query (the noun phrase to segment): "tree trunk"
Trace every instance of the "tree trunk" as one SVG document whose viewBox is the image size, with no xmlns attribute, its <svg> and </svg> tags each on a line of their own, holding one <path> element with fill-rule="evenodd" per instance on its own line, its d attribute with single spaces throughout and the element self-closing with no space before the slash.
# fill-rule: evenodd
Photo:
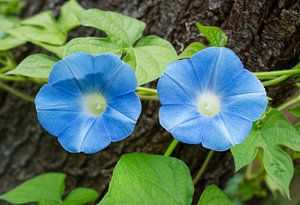
<svg viewBox="0 0 300 205">
<path fill-rule="evenodd" d="M 252 71 L 263 71 L 281 69 L 289 69 L 299 61 L 300 43 L 300 0 L 172 0 L 96 0 L 92 1 L 80 0 L 81 5 L 87 8 L 94 7 L 115 11 L 141 19 L 147 23 L 146 34 L 154 34 L 162 37 L 172 42 L 179 53 L 185 46 L 194 41 L 199 41 L 206 43 L 193 24 L 198 21 L 203 24 L 220 26 L 225 31 L 229 38 L 228 47 L 234 50 L 240 57 L 247 68 Z M 125 153 L 140 152 L 162 154 L 172 140 L 171 136 L 160 127 L 157 116 L 159 103 L 155 102 L 143 102 L 143 111 L 134 134 L 122 142 L 114 143 L 104 150 L 96 154 L 91 155 L 77 154 L 69 154 L 60 147 L 55 138 L 51 136 L 41 129 L 37 120 L 34 105 L 23 101 L 0 90 L 0 181 L 0 193 L 6 192 L 23 181 L 42 173 L 51 172 L 63 172 L 67 174 L 67 190 L 80 186 L 91 187 L 99 191 L 102 196 L 106 193 L 113 169 L 120 156 Z M 212 183 L 224 187 L 227 181 L 234 173 L 234 166 L 230 152 L 222 152 L 214 155 L 210 164 L 201 181 L 196 185 L 196 200 L 205 186 Z M 204 149 L 199 145 L 188 145 L 180 144 L 172 155 L 187 162 L 193 176 L 198 171 L 208 151 Z M 60 0 L 42 1 L 27 0 L 22 13 L 22 17 L 28 17 L 41 11 L 50 9 L 56 12 L 65 1 Z M 293 92 L 293 78 L 268 90 L 269 96 L 273 98 L 273 104 L 277 105 Z M 30 44 L 14 50 L 14 54 L 18 60 L 38 50 Z M 14 84 L 14 86 L 34 96 L 39 87 L 30 84 Z M 72 32 L 70 36 L 78 36 L 95 35 L 94 31 L 79 28 Z"/>
</svg>

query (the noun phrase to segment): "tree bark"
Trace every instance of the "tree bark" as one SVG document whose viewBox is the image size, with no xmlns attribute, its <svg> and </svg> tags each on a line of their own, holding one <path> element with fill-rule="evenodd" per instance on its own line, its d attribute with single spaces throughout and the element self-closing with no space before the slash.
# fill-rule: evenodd
<svg viewBox="0 0 300 205">
<path fill-rule="evenodd" d="M 197 40 L 207 44 L 194 25 L 197 20 L 203 24 L 220 26 L 225 31 L 229 38 L 228 47 L 234 50 L 240 57 L 246 68 L 252 71 L 263 71 L 281 69 L 289 69 L 299 61 L 300 46 L 300 0 L 164 0 L 96 0 L 92 1 L 80 0 L 81 5 L 87 8 L 96 7 L 106 10 L 117 11 L 141 19 L 147 23 L 145 34 L 154 34 L 162 37 L 172 42 L 179 53 L 190 43 Z M 135 131 L 133 135 L 122 142 L 114 143 L 104 150 L 96 154 L 91 155 L 77 154 L 69 154 L 60 147 L 55 138 L 43 131 L 37 120 L 34 105 L 23 101 L 0 90 L 0 182 L 0 193 L 6 192 L 22 182 L 39 174 L 49 172 L 63 172 L 67 174 L 67 191 L 79 186 L 95 188 L 102 196 L 106 193 L 114 166 L 123 153 L 140 152 L 162 154 L 173 138 L 159 126 L 158 115 L 159 102 L 143 102 L 143 111 Z M 197 199 L 205 186 L 214 183 L 223 188 L 227 181 L 234 173 L 234 166 L 230 152 L 215 153 L 202 179 L 196 186 L 195 200 Z M 194 176 L 201 166 L 208 151 L 204 149 L 199 145 L 188 145 L 180 144 L 172 155 L 186 162 Z M 50 9 L 57 13 L 60 7 L 65 1 L 60 0 L 42 1 L 27 0 L 22 13 L 22 17 L 28 17 L 41 11 Z M 268 95 L 274 99 L 272 104 L 277 105 L 292 94 L 294 80 L 290 79 L 280 85 L 268 88 Z M 14 54 L 18 60 L 38 50 L 30 44 L 14 50 Z M 14 86 L 34 96 L 39 87 L 30 84 L 14 84 Z M 100 34 L 94 30 L 78 28 L 71 32 L 71 36 L 82 36 Z"/>
</svg>

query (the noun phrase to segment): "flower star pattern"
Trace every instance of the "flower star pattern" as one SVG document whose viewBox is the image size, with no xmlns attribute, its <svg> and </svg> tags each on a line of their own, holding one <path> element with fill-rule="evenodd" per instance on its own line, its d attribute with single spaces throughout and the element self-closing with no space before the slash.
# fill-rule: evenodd
<svg viewBox="0 0 300 205">
<path fill-rule="evenodd" d="M 98 56 L 94 56 L 82 53 L 75 53 L 56 63 L 49 77 L 48 84 L 44 85 L 37 95 L 35 101 L 38 118 L 41 124 L 48 132 L 57 137 L 60 144 L 68 151 L 73 153 L 77 152 L 92 153 L 98 152 L 106 147 L 112 142 L 123 140 L 133 132 L 136 123 L 141 111 L 141 103 L 139 98 L 135 92 L 137 85 L 137 80 L 133 70 L 117 56 L 112 54 L 103 54 Z"/>
<path fill-rule="evenodd" d="M 172 134 L 174 138 L 184 143 L 193 144 L 201 144 L 206 148 L 218 151 L 223 151 L 228 149 L 234 145 L 242 143 L 249 133 L 252 127 L 253 121 L 258 120 L 266 108 L 267 104 L 266 92 L 262 84 L 253 74 L 246 70 L 237 55 L 229 49 L 217 47 L 211 47 L 198 52 L 189 59 L 180 60 L 170 64 L 166 69 L 159 81 L 158 86 L 158 93 L 160 101 L 162 105 L 159 112 L 160 122 L 163 127 Z"/>
</svg>

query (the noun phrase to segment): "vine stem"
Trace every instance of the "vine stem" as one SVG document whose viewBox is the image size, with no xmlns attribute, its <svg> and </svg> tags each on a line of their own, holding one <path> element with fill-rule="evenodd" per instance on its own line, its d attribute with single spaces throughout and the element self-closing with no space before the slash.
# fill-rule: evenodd
<svg viewBox="0 0 300 205">
<path fill-rule="evenodd" d="M 254 72 L 253 74 L 257 77 L 259 78 L 274 77 L 286 75 L 300 74 L 300 69 L 292 69 L 288 70 L 283 70 L 275 71 L 259 72 Z"/>
<path fill-rule="evenodd" d="M 139 94 L 140 99 L 143 100 L 154 101 L 158 101 L 159 100 L 157 96 L 150 96 Z"/>
<path fill-rule="evenodd" d="M 202 165 L 200 169 L 197 174 L 193 180 L 193 184 L 196 185 L 199 181 L 203 175 L 206 170 L 211 159 L 214 153 L 213 149 L 212 151 L 211 149 L 205 159 L 205 160 Z"/>
<path fill-rule="evenodd" d="M 291 76 L 289 75 L 283 75 L 274 79 L 262 82 L 262 83 L 265 87 L 278 84 L 279 83 L 285 80 Z"/>
<path fill-rule="evenodd" d="M 282 104 L 278 107 L 276 108 L 280 111 L 281 111 L 294 104 L 298 102 L 300 102 L 300 95 L 297 95 L 297 96 L 289 100 Z"/>
<path fill-rule="evenodd" d="M 145 93 L 153 95 L 157 95 L 157 93 L 158 93 L 156 89 L 149 88 L 143 87 L 137 87 L 136 92 L 141 93 Z"/>
<path fill-rule="evenodd" d="M 0 73 L 0 78 L 5 80 L 14 81 L 23 82 L 27 82 L 28 80 L 26 78 L 20 77 L 9 76 L 4 74 Z"/>
<path fill-rule="evenodd" d="M 173 140 L 169 146 L 168 147 L 164 154 L 165 158 L 166 157 L 172 156 L 171 155 L 179 142 L 180 141 L 178 141 L 175 139 L 173 139 Z"/>
<path fill-rule="evenodd" d="M 7 85 L 2 83 L 1 81 L 0 83 L 0 88 L 20 98 L 24 100 L 28 101 L 32 103 L 34 103 L 34 98 L 28 95 L 24 94 L 19 91 L 15 90 L 15 89 Z"/>
</svg>

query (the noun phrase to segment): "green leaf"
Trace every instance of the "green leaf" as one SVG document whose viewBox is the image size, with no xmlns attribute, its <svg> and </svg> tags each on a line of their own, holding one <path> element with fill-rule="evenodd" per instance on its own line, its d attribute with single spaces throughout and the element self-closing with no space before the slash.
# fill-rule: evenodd
<svg viewBox="0 0 300 205">
<path fill-rule="evenodd" d="M 18 15 L 24 3 L 23 1 L 17 0 L 1 0 L 0 3 L 0 14 L 7 15 Z"/>
<path fill-rule="evenodd" d="M 97 9 L 92 9 L 88 10 L 74 10 L 72 11 L 77 17 L 81 24 L 81 25 L 86 26 L 93 27 L 105 32 L 112 41 L 120 41 L 123 45 L 127 46 L 131 46 L 135 41 L 141 37 L 143 32 L 145 28 L 145 23 L 136 19 L 117 13 L 108 11 L 104 11 Z"/>
<path fill-rule="evenodd" d="M 71 40 L 66 46 L 64 54 L 64 56 L 67 56 L 71 54 L 71 53 L 78 52 L 78 51 L 88 53 L 93 55 L 97 55 L 101 53 L 111 53 L 120 54 L 121 52 L 122 45 L 118 45 L 117 42 L 111 42 L 111 40 L 107 38 L 93 37 L 79 37 L 81 38 L 76 38 Z"/>
<path fill-rule="evenodd" d="M 191 205 L 194 190 L 192 180 L 187 166 L 181 161 L 177 159 L 169 157 L 165 157 L 157 155 L 143 154 L 127 154 L 122 156 L 115 169 L 113 175 L 108 192 L 99 204 L 100 205 L 135 205 L 148 204 L 171 205 Z"/>
<path fill-rule="evenodd" d="M 288 110 L 290 112 L 297 117 L 300 117 L 300 106 L 297 106 L 293 108 Z"/>
<path fill-rule="evenodd" d="M 60 58 L 63 58 L 64 51 L 65 49 L 65 45 L 53 45 L 45 43 L 33 41 L 31 42 L 41 47 L 48 51 L 49 51 L 54 54 Z"/>
<path fill-rule="evenodd" d="M 79 11 L 83 10 L 83 8 L 74 0 L 71 0 L 69 1 L 63 5 L 60 11 L 60 16 L 58 20 L 58 24 L 61 29 L 66 32 L 80 25 L 80 23 L 77 18 L 73 13 L 72 11 L 80 10 Z"/>
<path fill-rule="evenodd" d="M 199 42 L 194 42 L 192 43 L 185 48 L 183 52 L 179 55 L 179 59 L 189 58 L 191 57 L 196 53 L 205 48 L 207 47 Z"/>
<path fill-rule="evenodd" d="M 198 29 L 202 34 L 209 42 L 210 46 L 214 46 L 223 47 L 227 44 L 228 38 L 226 34 L 218 27 L 214 26 L 205 26 L 201 24 L 198 22 L 196 22 L 196 26 Z"/>
<path fill-rule="evenodd" d="M 139 85 L 144 84 L 158 78 L 163 72 L 167 65 L 171 62 L 177 60 L 177 54 L 175 50 L 171 44 L 167 41 L 163 39 L 153 35 L 147 36 L 139 41 L 135 47 L 126 49 L 127 54 L 124 60 L 126 62 L 134 68 L 138 81 Z"/>
<path fill-rule="evenodd" d="M 214 185 L 211 185 L 207 187 L 202 194 L 199 201 L 197 205 L 233 205 L 233 204 L 229 199 L 218 187 Z"/>
<path fill-rule="evenodd" d="M 7 74 L 12 74 L 25 76 L 39 78 L 48 78 L 49 74 L 52 69 L 54 64 L 55 64 L 58 59 L 48 56 L 44 54 L 35 54 L 28 56 L 13 70 L 8 72 Z"/>
<path fill-rule="evenodd" d="M 76 188 L 69 194 L 65 200 L 64 199 L 63 205 L 83 205 L 90 202 L 95 201 L 98 197 L 99 194 L 94 190 L 93 189 L 85 188 Z"/>
<path fill-rule="evenodd" d="M 19 25 L 20 21 L 21 20 L 17 17 L 13 16 L 5 16 L 0 14 L 0 19 L 1 25 L 0 30 L 0 34 L 4 33 L 13 28 Z"/>
<path fill-rule="evenodd" d="M 300 151 L 300 136 L 297 131 L 290 122 L 286 119 L 282 113 L 276 110 L 272 109 L 268 114 L 263 125 L 261 129 L 255 128 L 250 132 L 250 134 L 242 144 L 234 146 L 231 150 L 235 161 L 236 171 L 247 165 L 252 162 L 256 155 L 259 148 L 263 148 L 263 164 L 265 169 L 267 173 L 274 182 L 281 186 L 288 198 L 289 198 L 289 185 L 294 172 L 292 160 L 290 156 L 285 152 L 284 152 L 280 146 L 283 145 L 292 149 L 296 151 Z"/>
<path fill-rule="evenodd" d="M 52 44 L 55 45 L 61 45 L 65 43 L 66 39 L 66 33 L 61 30 L 58 26 L 51 12 L 50 11 L 46 11 L 36 15 L 28 19 L 22 21 L 20 26 L 8 31 L 10 34 L 20 39 L 27 41 L 35 41 Z"/>
<path fill-rule="evenodd" d="M 56 205 L 61 204 L 61 196 L 63 193 L 65 188 L 64 184 L 65 176 L 64 174 L 56 173 L 50 173 L 48 174 L 44 174 L 27 181 L 8 192 L 0 196 L 0 200 L 1 199 L 14 204 L 20 204 L 32 202 L 38 202 L 39 204 L 50 205 Z"/>
<path fill-rule="evenodd" d="M 26 43 L 26 41 L 21 39 L 19 39 L 13 36 L 8 34 L 3 34 L 5 35 L 0 36 L 0 51 L 3 51 L 11 49 L 19 46 Z"/>
</svg>

